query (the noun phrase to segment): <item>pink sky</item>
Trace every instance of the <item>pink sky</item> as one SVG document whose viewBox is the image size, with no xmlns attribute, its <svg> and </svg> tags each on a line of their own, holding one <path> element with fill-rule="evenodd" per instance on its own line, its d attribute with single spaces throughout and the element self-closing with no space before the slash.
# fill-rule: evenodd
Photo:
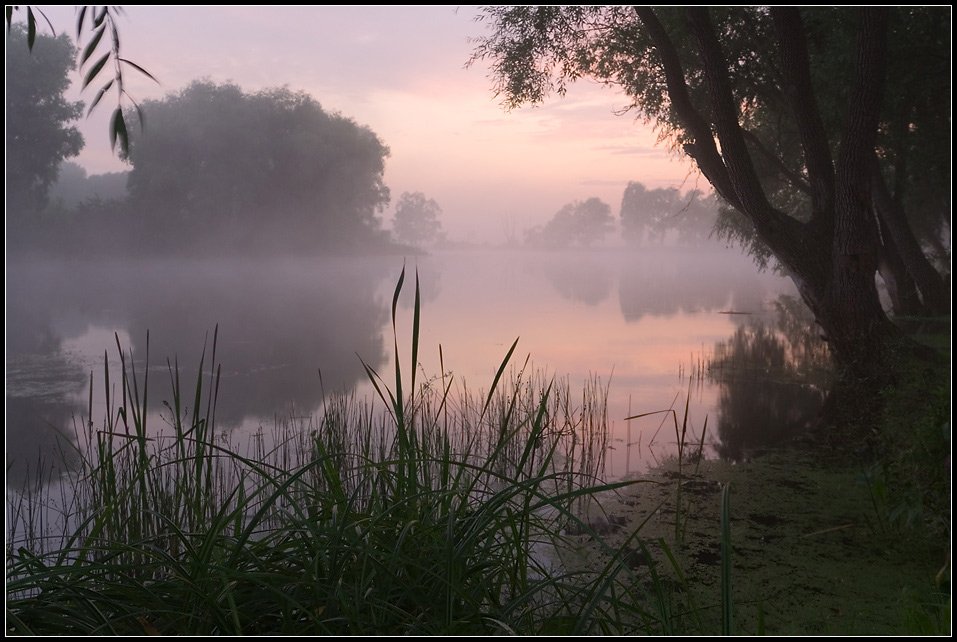
<svg viewBox="0 0 957 642">
<path fill-rule="evenodd" d="M 283 85 L 312 94 L 327 111 L 338 112 L 375 131 L 391 150 L 384 175 L 395 202 L 403 191 L 422 191 L 443 207 L 443 223 L 451 239 L 502 242 L 509 227 L 518 232 L 546 221 L 567 202 L 597 196 L 610 205 L 616 218 L 627 181 L 637 180 L 648 186 L 708 189 L 707 182 L 691 169 L 691 165 L 656 143 L 657 135 L 634 114 L 615 115 L 628 102 L 623 96 L 589 81 L 578 82 L 565 97 L 552 96 L 544 105 L 506 112 L 494 96 L 485 64 L 464 68 L 474 45 L 468 40 L 484 33 L 486 26 L 473 20 L 478 11 L 472 7 L 401 6 L 397 7 L 268 7 L 256 6 L 188 7 L 129 6 L 120 22 L 123 55 L 146 68 L 163 83 L 159 86 L 132 73 L 127 80 L 130 93 L 139 101 L 183 89 L 192 79 L 207 78 L 216 82 L 232 81 L 248 91 Z M 80 125 L 88 144 L 77 160 L 92 173 L 125 169 L 109 150 L 107 120 L 113 104 L 105 97 L 97 111 Z M 75 35 L 74 7 L 41 7 L 59 32 Z M 90 102 L 97 86 L 75 97 Z M 387 227 L 392 215 L 391 207 L 382 214 Z"/>
</svg>

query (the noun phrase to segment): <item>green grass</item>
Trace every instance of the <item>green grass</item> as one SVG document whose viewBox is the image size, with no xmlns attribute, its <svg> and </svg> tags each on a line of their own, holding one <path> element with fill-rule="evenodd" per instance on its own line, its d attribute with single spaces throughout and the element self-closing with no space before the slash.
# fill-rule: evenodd
<svg viewBox="0 0 957 642">
<path fill-rule="evenodd" d="M 258 435 L 245 451 L 218 438 L 214 422 L 220 372 L 206 369 L 216 359 L 216 334 L 208 357 L 204 348 L 194 385 L 184 387 L 178 363 L 168 363 L 170 398 L 165 404 L 166 429 L 147 428 L 148 365 L 140 373 L 117 341 L 121 361 L 119 382 L 112 382 L 108 365 L 103 372 L 107 417 L 95 423 L 91 412 L 77 436 L 84 464 L 63 495 L 59 530 L 42 523 L 43 490 L 8 504 L 7 634 L 196 634 L 604 634 L 672 632 L 666 609 L 655 603 L 656 577 L 649 587 L 624 561 L 622 551 L 607 550 L 609 562 L 596 571 L 567 570 L 560 555 L 577 541 L 565 532 L 594 533 L 583 516 L 598 494 L 626 485 L 603 483 L 600 476 L 606 444 L 605 388 L 586 385 L 579 404 L 569 385 L 511 366 L 515 343 L 501 363 L 488 392 L 477 394 L 456 386 L 445 374 L 417 383 L 420 305 L 416 286 L 410 376 L 401 372 L 397 336 L 395 377 L 388 381 L 364 365 L 379 398 L 371 401 L 344 396 L 330 397 L 314 421 L 278 423 L 271 433 Z M 393 298 L 393 328 L 404 271 Z"/>
</svg>

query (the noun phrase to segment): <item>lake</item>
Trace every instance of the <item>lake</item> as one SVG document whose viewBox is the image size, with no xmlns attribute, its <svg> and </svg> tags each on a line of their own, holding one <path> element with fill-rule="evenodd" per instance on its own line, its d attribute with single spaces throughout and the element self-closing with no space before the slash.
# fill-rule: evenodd
<svg viewBox="0 0 957 642">
<path fill-rule="evenodd" d="M 6 422 L 8 485 L 22 487 L 28 472 L 76 442 L 74 427 L 85 423 L 92 392 L 94 424 L 100 425 L 105 412 L 104 359 L 109 360 L 115 390 L 119 367 L 117 339 L 143 377 L 149 335 L 149 392 L 154 430 L 164 427 L 163 401 L 170 401 L 170 365 L 178 364 L 186 389 L 193 385 L 205 344 L 207 371 L 214 332 L 218 326 L 216 361 L 221 367 L 216 429 L 240 439 L 287 417 L 311 417 L 321 408 L 324 395 L 342 392 L 373 398 L 363 361 L 389 381 L 394 375 L 391 299 L 404 262 L 407 276 L 397 310 L 396 329 L 402 372 L 409 374 L 415 277 L 419 278 L 421 303 L 419 382 L 445 374 L 472 390 L 487 389 L 510 346 L 519 339 L 510 366 L 520 368 L 528 357 L 528 371 L 565 380 L 573 391 L 592 384 L 606 389 L 609 434 L 605 473 L 612 478 L 636 474 L 677 451 L 672 415 L 659 413 L 628 421 L 626 417 L 674 408 L 680 423 L 688 401 L 688 443 L 704 443 L 705 456 L 741 460 L 806 426 L 823 401 L 827 355 L 789 279 L 760 271 L 736 249 L 713 246 L 693 249 L 654 248 L 525 252 L 492 249 L 436 252 L 421 257 L 241 259 L 177 259 L 126 261 L 9 259 L 7 266 Z"/>
</svg>

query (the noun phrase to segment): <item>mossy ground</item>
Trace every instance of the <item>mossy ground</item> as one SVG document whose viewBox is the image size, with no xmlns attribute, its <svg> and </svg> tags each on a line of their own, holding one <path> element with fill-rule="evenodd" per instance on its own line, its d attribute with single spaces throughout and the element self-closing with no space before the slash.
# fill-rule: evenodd
<svg viewBox="0 0 957 642">
<path fill-rule="evenodd" d="M 639 540 L 647 547 L 679 622 L 676 629 L 711 635 L 721 631 L 720 584 L 720 486 L 731 484 L 731 541 L 733 549 L 732 591 L 734 606 L 734 631 L 741 634 L 882 635 L 950 632 L 949 586 L 934 581 L 948 559 L 949 543 L 922 533 L 897 530 L 878 522 L 862 465 L 838 465 L 810 449 L 793 447 L 766 453 L 740 465 L 714 460 L 684 466 L 680 478 L 675 462 L 657 469 L 634 485 L 602 499 L 602 517 L 593 520 L 608 543 L 619 547 L 640 526 Z M 602 560 L 597 544 L 587 536 L 582 535 L 579 562 L 595 564 Z M 631 566 L 648 566 L 649 559 L 632 540 Z M 661 542 L 672 551 L 681 575 L 668 560 Z M 681 482 L 681 506 L 676 510 L 677 486 Z"/>
</svg>

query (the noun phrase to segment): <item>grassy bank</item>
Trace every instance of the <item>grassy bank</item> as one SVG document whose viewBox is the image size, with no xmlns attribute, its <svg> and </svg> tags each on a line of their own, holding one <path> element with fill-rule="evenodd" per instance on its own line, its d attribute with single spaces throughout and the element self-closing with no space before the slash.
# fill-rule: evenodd
<svg viewBox="0 0 957 642">
<path fill-rule="evenodd" d="M 157 385 L 120 345 L 120 372 L 102 371 L 107 417 L 82 417 L 74 456 L 83 463 L 59 493 L 54 484 L 7 500 L 7 634 L 428 634 L 884 634 L 949 632 L 949 568 L 939 575 L 949 549 L 949 477 L 925 464 L 942 465 L 949 434 L 940 424 L 947 378 L 921 369 L 888 395 L 886 422 L 873 428 L 875 449 L 855 460 L 811 440 L 735 465 L 699 460 L 705 437 L 690 443 L 679 412 L 670 412 L 682 458 L 642 479 L 605 484 L 601 472 L 607 444 L 606 390 L 595 380 L 576 391 L 565 381 L 545 379 L 514 360 L 515 343 L 498 366 L 489 391 L 470 391 L 450 377 L 440 355 L 440 373 L 424 381 L 418 372 L 419 298 L 413 307 L 410 364 L 399 364 L 399 337 L 395 337 L 395 372 L 385 376 L 365 366 L 378 399 L 330 396 L 314 419 L 281 422 L 242 445 L 225 440 L 216 427 L 216 338 L 188 383 L 174 362 L 162 386 L 166 409 L 161 426 L 151 424 L 148 401 Z M 402 284 L 401 277 L 392 301 L 393 328 Z M 906 441 L 892 439 L 906 425 Z"/>
<path fill-rule="evenodd" d="M 787 445 L 766 449 L 735 465 L 722 461 L 698 461 L 693 447 L 687 460 L 674 459 L 644 477 L 641 484 L 601 496 L 611 525 L 598 548 L 592 537 L 582 537 L 569 561 L 584 569 L 605 563 L 605 547 L 627 547 L 626 558 L 633 567 L 661 573 L 659 604 L 668 604 L 677 629 L 708 635 L 721 630 L 729 600 L 736 633 L 747 634 L 802 635 L 942 635 L 951 633 L 951 452 L 949 359 L 910 361 L 901 368 L 897 385 L 882 392 L 880 421 L 869 425 L 828 426 L 802 435 Z M 718 536 L 722 529 L 721 491 L 730 491 L 730 561 Z M 948 355 L 949 338 L 936 333 L 928 344 Z M 724 589 L 730 588 L 731 600 L 719 599 Z M 731 583 L 726 577 L 729 560 Z"/>
<path fill-rule="evenodd" d="M 332 396 L 311 424 L 281 423 L 243 450 L 221 440 L 214 423 L 219 379 L 206 364 L 215 362 L 216 340 L 202 358 L 195 381 L 183 385 L 178 364 L 170 364 L 164 426 L 148 426 L 149 368 L 138 370 L 120 345 L 121 373 L 103 371 L 107 416 L 78 428 L 78 455 L 84 463 L 59 495 L 49 486 L 21 499 L 8 498 L 6 632 L 13 634 L 311 634 L 596 633 L 653 632 L 669 629 L 638 586 L 638 576 L 609 549 L 610 563 L 597 571 L 569 571 L 558 563 L 557 551 L 567 547 L 571 532 L 594 532 L 583 516 L 596 494 L 627 485 L 600 482 L 606 434 L 605 391 L 597 382 L 574 394 L 568 385 L 510 366 L 514 344 L 497 370 L 489 391 L 476 395 L 443 375 L 417 382 L 419 304 L 415 300 L 410 375 L 402 372 L 397 339 L 395 376 L 384 377 L 365 366 L 379 399 L 372 402 Z M 400 277 L 393 301 L 393 322 L 402 281 Z"/>
<path fill-rule="evenodd" d="M 904 529 L 883 535 L 875 526 L 869 491 L 862 467 L 832 467 L 812 452 L 786 448 L 734 466 L 722 461 L 704 461 L 697 473 L 685 472 L 680 478 L 676 466 L 664 466 L 645 477 L 645 484 L 604 496 L 603 503 L 613 525 L 602 538 L 601 546 L 621 546 L 638 527 L 641 539 L 627 543 L 626 560 L 637 570 L 662 574 L 660 603 L 669 604 L 676 630 L 705 635 L 717 634 L 722 627 L 720 516 L 721 489 L 730 488 L 731 599 L 735 633 L 753 635 L 893 635 L 944 634 L 950 631 L 950 589 L 936 580 L 947 559 L 941 542 Z M 604 563 L 605 554 L 591 537 L 582 536 L 574 559 L 582 569 Z M 675 510 L 675 487 L 682 483 L 682 508 Z M 682 540 L 676 543 L 673 533 L 676 519 L 682 523 Z"/>
</svg>

